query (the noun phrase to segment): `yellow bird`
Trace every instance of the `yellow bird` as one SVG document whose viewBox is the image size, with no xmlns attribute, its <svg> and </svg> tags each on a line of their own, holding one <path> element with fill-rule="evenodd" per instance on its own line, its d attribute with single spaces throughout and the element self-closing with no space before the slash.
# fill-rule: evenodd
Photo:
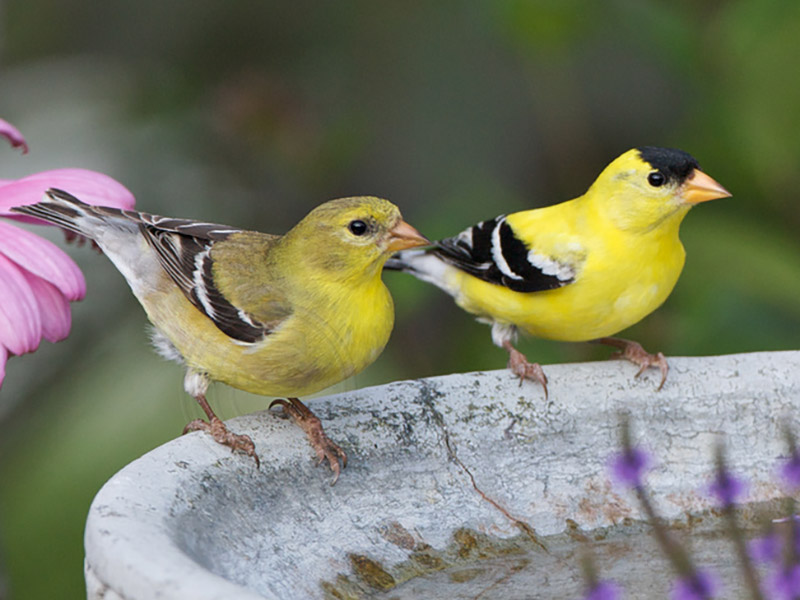
<svg viewBox="0 0 800 600">
<path fill-rule="evenodd" d="M 87 205 L 62 190 L 49 190 L 45 201 L 11 210 L 47 221 L 93 240 L 122 273 L 154 326 L 153 342 L 163 356 L 186 364 L 185 390 L 197 400 L 209 419 L 190 422 L 184 431 L 205 430 L 221 443 L 259 459 L 250 436 L 231 433 L 211 409 L 205 397 L 209 383 L 216 380 L 252 393 L 289 398 L 276 401 L 306 432 L 321 462 L 327 458 L 336 479 L 347 455 L 325 435 L 318 419 L 297 398 L 330 386 L 361 371 L 378 357 L 389 339 L 394 320 L 393 301 L 380 276 L 386 259 L 396 251 L 431 243 L 403 220 L 397 207 L 382 198 L 358 197 L 333 200 L 318 206 L 285 235 L 275 236 L 226 226 Z"/>
<path fill-rule="evenodd" d="M 547 380 L 539 364 L 530 362 L 512 345 L 519 330 L 537 337 L 565 341 L 595 341 L 619 348 L 616 354 L 641 366 L 638 375 L 652 365 L 661 368 L 661 389 L 666 379 L 668 366 L 663 354 L 649 354 L 636 342 L 609 337 L 641 320 L 664 302 L 676 284 L 684 264 L 685 252 L 679 237 L 679 226 L 692 205 L 731 194 L 700 169 L 695 158 L 680 150 L 655 147 L 644 147 L 627 151 L 607 166 L 584 195 L 561 204 L 500 216 L 468 228 L 456 236 L 436 242 L 433 248 L 402 251 L 388 261 L 387 268 L 405 271 L 446 291 L 461 308 L 492 325 L 492 342 L 509 352 L 509 368 L 521 378 L 541 382 L 547 394 Z"/>
</svg>

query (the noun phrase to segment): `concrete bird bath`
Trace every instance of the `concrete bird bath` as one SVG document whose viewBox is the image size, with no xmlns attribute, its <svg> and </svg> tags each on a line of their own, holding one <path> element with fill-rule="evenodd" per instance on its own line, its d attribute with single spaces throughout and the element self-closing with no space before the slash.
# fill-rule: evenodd
<svg viewBox="0 0 800 600">
<path fill-rule="evenodd" d="M 670 359 L 671 371 L 663 391 L 656 392 L 659 375 L 654 371 L 634 380 L 635 367 L 622 361 L 547 366 L 551 396 L 546 402 L 538 384 L 519 384 L 506 370 L 453 375 L 395 383 L 313 400 L 311 406 L 326 424 L 326 431 L 348 451 L 350 464 L 333 488 L 329 470 L 316 466 L 301 430 L 277 415 L 263 412 L 230 420 L 232 430 L 252 435 L 263 463 L 259 471 L 248 457 L 234 455 L 199 432 L 181 437 L 154 450 L 122 469 L 99 491 L 91 507 L 85 534 L 87 595 L 91 600 L 363 598 L 544 598 L 581 597 L 580 550 L 593 540 L 602 574 L 625 583 L 628 598 L 663 597 L 671 577 L 654 546 L 633 494 L 609 485 L 606 461 L 618 450 L 620 409 L 631 413 L 634 436 L 658 458 L 647 479 L 661 514 L 693 541 L 694 554 L 735 570 L 718 536 L 712 502 L 703 491 L 711 480 L 714 442 L 724 435 L 731 467 L 750 482 L 744 521 L 754 520 L 756 514 L 776 512 L 781 491 L 773 479 L 777 458 L 786 454 L 780 426 L 800 408 L 800 351 Z"/>
</svg>

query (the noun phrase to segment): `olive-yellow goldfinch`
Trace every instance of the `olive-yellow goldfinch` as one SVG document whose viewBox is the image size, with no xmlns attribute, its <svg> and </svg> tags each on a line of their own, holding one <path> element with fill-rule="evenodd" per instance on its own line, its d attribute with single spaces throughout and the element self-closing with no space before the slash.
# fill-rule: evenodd
<svg viewBox="0 0 800 600">
<path fill-rule="evenodd" d="M 685 251 L 679 239 L 679 226 L 692 205 L 731 194 L 700 169 L 695 158 L 680 150 L 645 146 L 626 152 L 607 166 L 584 195 L 561 204 L 500 216 L 468 228 L 456 236 L 436 242 L 433 248 L 401 251 L 387 263 L 387 268 L 404 270 L 452 295 L 459 306 L 491 325 L 493 342 L 510 353 L 509 367 L 518 376 L 538 381 L 546 388 L 546 378 L 539 364 L 531 363 L 512 345 L 518 330 L 543 338 L 566 341 L 599 341 L 619 348 L 617 355 L 639 364 L 641 374 L 648 366 L 659 366 L 664 384 L 668 366 L 663 354 L 649 355 L 638 343 L 609 337 L 641 320 L 664 302 L 675 285 L 685 262 Z"/>
<path fill-rule="evenodd" d="M 45 201 L 12 209 L 19 213 L 37 217 L 93 240 L 124 276 L 155 328 L 153 339 L 160 354 L 186 364 L 185 390 L 198 401 L 209 419 L 190 422 L 186 430 L 205 429 L 219 442 L 258 458 L 250 436 L 231 434 L 209 406 L 204 395 L 211 381 L 221 381 L 233 387 L 263 395 L 289 397 L 289 401 L 278 401 L 305 429 L 321 461 L 327 458 L 337 478 L 340 458 L 345 463 L 346 455 L 323 434 L 319 420 L 295 397 L 314 393 L 361 371 L 378 357 L 388 340 L 394 320 L 393 301 L 381 278 L 383 264 L 395 251 L 431 243 L 403 220 L 397 207 L 382 198 L 360 197 L 333 200 L 318 206 L 285 235 L 276 236 L 227 226 L 88 205 L 61 190 L 49 190 Z"/>
</svg>

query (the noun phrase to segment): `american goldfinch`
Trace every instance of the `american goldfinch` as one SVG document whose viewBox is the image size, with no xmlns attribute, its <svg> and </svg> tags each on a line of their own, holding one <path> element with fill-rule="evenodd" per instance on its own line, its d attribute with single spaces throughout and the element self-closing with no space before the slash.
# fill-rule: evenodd
<svg viewBox="0 0 800 600">
<path fill-rule="evenodd" d="M 333 200 L 318 206 L 285 235 L 276 236 L 226 226 L 85 204 L 64 191 L 51 189 L 41 203 L 14 208 L 16 212 L 42 219 L 93 240 L 122 273 L 155 329 L 153 339 L 157 350 L 166 357 L 186 364 L 185 389 L 201 405 L 209 421 L 195 420 L 185 430 L 205 430 L 219 442 L 259 459 L 250 436 L 231 433 L 208 405 L 205 392 L 213 380 L 253 393 L 290 398 L 277 401 L 305 430 L 321 461 L 327 458 L 337 480 L 340 460 L 346 465 L 346 454 L 325 436 L 318 419 L 295 397 L 314 393 L 361 371 L 378 357 L 390 337 L 394 316 L 392 299 L 381 278 L 383 264 L 393 252 L 431 243 L 403 220 L 396 206 L 376 197 L 358 197 Z"/>
<path fill-rule="evenodd" d="M 405 271 L 450 293 L 460 307 L 491 325 L 492 341 L 509 353 L 509 368 L 521 378 L 541 382 L 547 394 L 547 380 L 539 364 L 531 363 L 512 345 L 519 330 L 540 338 L 565 341 L 594 341 L 618 347 L 617 355 L 640 365 L 639 374 L 652 365 L 661 368 L 661 389 L 669 369 L 663 354 L 649 354 L 636 342 L 608 337 L 640 321 L 664 302 L 675 285 L 684 265 L 685 251 L 679 239 L 679 226 L 692 205 L 731 194 L 700 169 L 696 160 L 684 151 L 654 147 L 644 147 L 627 151 L 607 166 L 583 196 L 552 206 L 500 216 L 468 228 L 456 236 L 436 242 L 433 248 L 400 251 L 385 267 Z"/>
</svg>

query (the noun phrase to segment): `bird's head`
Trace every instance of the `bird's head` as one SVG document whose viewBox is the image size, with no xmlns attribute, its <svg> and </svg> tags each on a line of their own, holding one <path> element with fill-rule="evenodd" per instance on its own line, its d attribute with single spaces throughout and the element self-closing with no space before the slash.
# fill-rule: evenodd
<svg viewBox="0 0 800 600">
<path fill-rule="evenodd" d="M 609 164 L 590 189 L 590 193 L 602 205 L 603 209 L 621 228 L 648 230 L 653 229 L 671 217 L 676 217 L 676 225 L 680 222 L 691 207 L 701 202 L 731 196 L 729 192 L 708 175 L 701 171 L 698 162 L 688 153 L 675 149 L 646 146 L 628 151 Z"/>
<path fill-rule="evenodd" d="M 308 260 L 330 272 L 338 272 L 345 278 L 379 273 L 386 259 L 399 250 L 432 244 L 429 240 L 402 219 L 399 209 L 389 201 L 375 197 L 352 197 L 329 201 L 315 208 L 296 226 L 292 233 L 300 232 L 315 244 L 315 248 L 308 248 Z"/>
</svg>

